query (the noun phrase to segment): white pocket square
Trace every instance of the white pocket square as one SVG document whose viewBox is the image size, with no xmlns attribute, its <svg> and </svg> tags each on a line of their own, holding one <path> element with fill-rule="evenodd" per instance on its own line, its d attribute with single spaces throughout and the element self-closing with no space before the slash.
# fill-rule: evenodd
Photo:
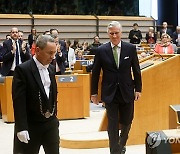
<svg viewBox="0 0 180 154">
<path fill-rule="evenodd" d="M 128 59 L 130 57 L 128 56 L 123 59 Z"/>
</svg>

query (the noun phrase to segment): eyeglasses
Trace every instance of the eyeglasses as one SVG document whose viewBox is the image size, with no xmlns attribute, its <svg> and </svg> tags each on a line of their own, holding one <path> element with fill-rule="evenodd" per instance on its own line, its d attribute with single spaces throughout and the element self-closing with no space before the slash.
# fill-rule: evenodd
<svg viewBox="0 0 180 154">
<path fill-rule="evenodd" d="M 115 33 L 111 32 L 109 34 L 113 36 L 113 35 L 117 35 L 121 32 L 113 32 Z"/>
</svg>

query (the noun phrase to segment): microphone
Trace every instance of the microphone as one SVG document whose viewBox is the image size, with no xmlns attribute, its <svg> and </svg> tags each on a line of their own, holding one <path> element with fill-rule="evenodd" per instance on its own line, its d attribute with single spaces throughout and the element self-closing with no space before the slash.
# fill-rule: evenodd
<svg viewBox="0 0 180 154">
<path fill-rule="evenodd" d="M 164 57 L 159 53 L 155 51 L 157 50 L 153 49 L 153 51 L 159 55 L 161 57 L 162 61 L 165 61 Z"/>
</svg>

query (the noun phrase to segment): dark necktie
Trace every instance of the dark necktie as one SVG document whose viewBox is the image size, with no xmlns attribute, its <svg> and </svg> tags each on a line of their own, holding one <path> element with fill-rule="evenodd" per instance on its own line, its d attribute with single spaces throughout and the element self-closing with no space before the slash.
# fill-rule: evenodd
<svg viewBox="0 0 180 154">
<path fill-rule="evenodd" d="M 17 40 L 16 43 L 16 53 L 15 57 L 16 61 L 16 66 L 19 65 L 19 58 L 18 45 Z"/>
</svg>

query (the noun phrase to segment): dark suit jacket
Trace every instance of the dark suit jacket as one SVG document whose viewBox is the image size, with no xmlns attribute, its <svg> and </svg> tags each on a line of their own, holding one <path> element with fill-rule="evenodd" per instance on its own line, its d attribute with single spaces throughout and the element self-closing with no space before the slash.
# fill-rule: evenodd
<svg viewBox="0 0 180 154">
<path fill-rule="evenodd" d="M 167 29 L 166 33 L 172 38 L 172 30 L 168 28 Z M 160 38 L 164 32 L 162 28 L 160 31 Z"/>
<path fill-rule="evenodd" d="M 34 35 L 30 34 L 28 36 L 28 43 L 30 47 L 30 49 L 31 49 L 34 39 L 33 41 L 33 36 Z"/>
<path fill-rule="evenodd" d="M 12 44 L 12 40 L 7 40 L 3 42 L 4 53 L 3 54 L 3 63 L 2 67 L 1 74 L 5 76 L 9 73 L 13 63 L 15 54 L 12 54 L 11 50 L 13 49 Z M 20 48 L 20 53 L 22 63 L 30 59 L 31 56 L 30 55 L 29 49 L 27 45 L 26 48 L 26 53 L 24 54 L 22 50 L 22 48 Z M 22 43 L 19 39 L 18 42 L 20 47 L 21 47 Z"/>
<path fill-rule="evenodd" d="M 0 45 L 0 62 L 2 62 L 4 50 L 3 52 L 4 49 L 3 46 Z"/>
<path fill-rule="evenodd" d="M 133 102 L 134 100 L 134 88 L 136 92 L 141 92 L 142 85 L 141 80 L 141 75 L 138 58 L 137 57 L 136 48 L 134 45 L 122 41 L 121 43 L 120 64 L 118 69 L 116 65 L 113 55 L 113 53 L 110 42 L 103 45 L 99 47 L 96 54 L 93 68 L 92 73 L 92 81 L 91 94 L 97 94 L 98 92 L 98 85 L 99 75 L 102 68 L 103 73 L 102 82 L 102 101 L 106 103 L 111 103 L 113 99 L 117 89 L 119 87 L 123 98 L 126 103 Z M 131 74 L 131 68 L 132 68 L 134 78 L 134 82 Z"/>
<path fill-rule="evenodd" d="M 177 45 L 179 43 L 175 40 L 178 38 L 178 33 L 175 31 L 173 34 L 173 39 L 172 37 L 173 43 Z"/>
<path fill-rule="evenodd" d="M 63 74 L 65 73 L 65 56 L 63 52 L 61 58 L 57 52 L 55 56 L 56 57 L 56 61 L 62 75 Z"/>
<path fill-rule="evenodd" d="M 142 38 L 142 35 L 140 30 L 134 31 L 136 30 L 132 29 L 129 34 L 129 37 L 128 38 L 130 39 L 130 43 L 137 44 L 139 44 Z M 138 39 L 133 38 L 134 34 Z"/>
<path fill-rule="evenodd" d="M 28 130 L 28 123 L 39 123 L 39 124 L 50 120 L 54 118 L 57 110 L 57 107 L 55 110 L 54 116 L 50 117 L 51 118 L 46 118 L 41 114 L 40 109 L 40 103 L 39 94 L 40 94 L 42 102 L 43 112 L 47 111 L 48 107 L 50 107 L 50 112 L 52 112 L 52 107 L 55 102 L 56 107 L 57 105 L 57 89 L 55 77 L 55 70 L 54 66 L 50 65 L 48 69 L 51 81 L 51 86 L 52 86 L 50 91 L 52 98 L 53 101 L 49 102 L 42 83 L 38 69 L 33 59 L 32 59 L 28 61 L 17 66 L 16 66 L 13 79 L 12 86 L 12 93 L 14 112 L 15 121 L 15 125 L 17 132 L 24 130 Z"/>
</svg>

